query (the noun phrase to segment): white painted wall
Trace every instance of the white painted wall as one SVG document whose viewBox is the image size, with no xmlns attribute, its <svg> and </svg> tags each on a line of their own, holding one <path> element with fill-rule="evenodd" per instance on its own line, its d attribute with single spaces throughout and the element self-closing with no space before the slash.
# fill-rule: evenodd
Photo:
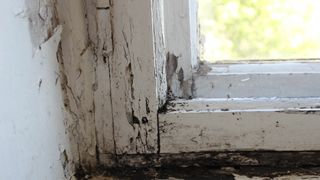
<svg viewBox="0 0 320 180">
<path fill-rule="evenodd" d="M 65 179 L 64 175 L 63 164 L 65 162 L 64 149 L 69 156 L 68 141 L 64 126 L 63 107 L 63 102 L 59 79 L 58 79 L 58 63 L 56 57 L 57 46 L 60 38 L 61 27 L 45 42 L 41 44 L 41 49 L 34 50 L 31 40 L 24 0 L 0 0 L 0 20 L 1 24 L 0 33 L 0 138 L 0 179 L 12 180 L 29 179 L 37 180 L 50 179 Z"/>
</svg>

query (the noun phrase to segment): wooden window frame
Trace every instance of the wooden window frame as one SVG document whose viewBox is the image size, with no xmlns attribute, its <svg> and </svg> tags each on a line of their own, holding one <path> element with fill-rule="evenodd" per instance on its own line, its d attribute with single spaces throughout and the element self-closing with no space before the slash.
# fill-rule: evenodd
<svg viewBox="0 0 320 180">
<path fill-rule="evenodd" d="M 311 151 L 320 149 L 320 145 L 317 141 L 320 137 L 319 129 L 320 123 L 320 101 L 319 97 L 320 89 L 313 84 L 319 81 L 320 66 L 317 61 L 309 62 L 294 61 L 278 63 L 232 64 L 217 65 L 209 64 L 198 65 L 197 35 L 198 31 L 196 11 L 197 7 L 197 0 L 164 0 L 164 15 L 165 45 L 167 56 L 167 74 L 169 97 L 165 112 L 159 114 L 160 153 L 198 152 L 203 151 L 251 151 L 255 150 L 278 151 Z M 278 89 L 268 89 L 270 82 L 279 85 L 288 84 Z M 211 90 L 217 83 L 219 90 Z M 233 90 L 241 88 L 240 93 Z M 296 86 L 306 87 L 300 89 Z M 265 81 L 260 81 L 261 77 Z M 252 96 L 248 92 L 253 92 Z M 306 77 L 310 80 L 305 81 Z"/>
<path fill-rule="evenodd" d="M 97 52 L 99 67 L 97 71 L 100 79 L 98 89 L 95 93 L 95 110 L 99 115 L 95 116 L 97 152 L 99 163 L 112 166 L 112 162 L 128 164 L 128 158 L 120 159 L 129 155 L 146 154 L 157 154 L 210 151 L 277 150 L 303 151 L 320 150 L 320 145 L 317 141 L 320 137 L 319 98 L 305 98 L 260 99 L 250 98 L 226 98 L 222 99 L 198 98 L 192 99 L 196 77 L 205 76 L 212 71 L 209 66 L 204 65 L 200 66 L 198 61 L 197 36 L 198 30 L 196 20 L 196 0 L 137 0 L 133 1 L 119 0 L 113 0 L 105 8 L 99 8 L 98 15 L 98 33 L 99 40 L 105 38 L 105 41 L 96 41 L 100 44 Z M 89 141 L 90 147 L 95 144 Z M 87 146 L 82 149 L 87 152 Z M 90 150 L 91 155 L 95 152 Z"/>
</svg>

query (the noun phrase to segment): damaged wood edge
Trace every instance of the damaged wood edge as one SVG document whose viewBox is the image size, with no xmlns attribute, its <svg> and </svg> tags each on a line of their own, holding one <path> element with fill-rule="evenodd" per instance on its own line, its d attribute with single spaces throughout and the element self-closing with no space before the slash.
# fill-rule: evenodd
<svg viewBox="0 0 320 180">
<path fill-rule="evenodd" d="M 181 97 L 178 97 L 176 92 L 174 92 L 173 87 L 172 88 L 174 81 L 179 80 L 180 82 L 180 88 L 184 89 L 183 88 L 183 83 L 184 75 L 182 67 L 180 67 L 178 74 L 177 72 L 178 62 L 179 56 L 177 56 L 174 54 L 169 52 L 168 51 L 166 55 L 165 70 L 166 70 L 165 73 L 167 82 L 166 99 L 164 103 L 158 109 L 157 114 L 165 114 L 170 106 L 174 106 L 174 103 L 172 103 L 174 100 L 182 98 L 183 99 L 185 98 Z M 178 79 L 174 79 L 174 75 L 176 74 Z M 192 90 L 193 84 L 191 87 L 191 92 Z M 158 116 L 157 119 L 159 120 Z M 159 124 L 158 127 L 159 129 Z"/>
<path fill-rule="evenodd" d="M 72 110 L 70 106 L 70 102 L 68 94 L 68 89 L 69 89 L 68 85 L 68 81 L 67 77 L 65 73 L 64 61 L 63 60 L 61 43 L 59 43 L 57 54 L 57 59 L 59 63 L 60 75 L 60 83 L 62 91 L 63 97 L 64 109 L 65 109 L 67 113 L 69 113 L 72 118 L 72 121 L 79 121 L 79 118 L 77 114 Z M 79 143 L 75 143 L 76 152 L 75 153 L 75 149 L 71 150 L 73 151 L 73 157 L 77 159 L 72 160 L 75 162 L 74 167 L 74 172 L 75 176 L 78 173 L 79 169 L 83 169 L 81 162 L 80 146 Z M 78 127 L 77 128 L 78 123 L 74 123 L 69 131 L 67 128 L 67 132 L 69 135 L 69 139 L 72 139 L 72 144 L 74 140 L 75 141 L 77 134 L 74 134 Z M 88 170 L 92 170 L 92 166 L 88 167 L 90 166 L 86 167 Z M 66 165 L 64 165 L 65 169 Z"/>
<path fill-rule="evenodd" d="M 156 78 L 159 74 L 157 68 L 161 69 L 162 66 L 158 67 L 158 60 L 161 59 L 162 51 L 161 47 L 155 39 L 161 39 L 160 34 L 161 28 L 160 24 L 161 22 L 159 3 L 158 1 L 147 1 L 126 3 L 119 1 L 111 1 L 111 14 L 113 37 L 116 44 L 113 51 L 112 74 L 112 80 L 114 131 L 114 135 L 116 143 L 116 154 L 157 153 L 158 149 L 157 118 L 158 101 L 159 102 L 156 85 L 161 85 L 163 82 Z M 146 84 L 150 87 L 143 86 Z"/>
<path fill-rule="evenodd" d="M 166 69 L 167 91 L 167 99 L 171 100 L 178 99 L 192 99 L 193 97 L 193 93 L 194 83 L 193 76 L 187 74 L 192 74 L 191 69 L 184 69 L 183 64 L 185 64 L 186 63 L 184 59 L 181 59 L 181 55 L 178 56 L 173 53 L 169 52 L 167 52 L 166 59 L 166 66 L 165 64 Z"/>
<path fill-rule="evenodd" d="M 77 168 L 77 175 L 78 177 L 84 174 L 99 174 L 99 172 L 104 172 L 116 168 L 135 169 L 156 168 L 199 167 L 224 167 L 228 166 L 232 167 L 247 166 L 253 166 L 257 167 L 261 166 L 268 167 L 288 168 L 293 167 L 312 167 L 320 165 L 320 151 L 275 151 L 261 150 L 259 151 L 240 151 L 228 152 L 224 151 L 208 152 L 193 152 L 174 154 L 158 154 L 130 155 L 118 155 L 117 158 L 118 163 L 111 166 L 108 164 L 101 164 L 94 170 L 84 170 L 87 168 Z"/>
<path fill-rule="evenodd" d="M 90 40 L 89 27 L 88 10 L 84 1 L 82 2 L 75 2 L 78 8 L 73 10 L 84 15 L 78 18 L 84 21 L 77 24 L 86 28 L 85 32 L 74 32 L 70 33 L 71 36 L 66 37 L 60 42 L 57 54 L 57 58 L 59 65 L 59 74 L 62 91 L 64 106 L 66 117 L 65 122 L 69 139 L 71 142 L 71 146 L 74 158 L 74 165 L 76 169 L 83 169 L 84 167 L 89 170 L 94 169 L 99 162 L 99 154 L 97 154 L 97 138 L 96 140 L 97 133 L 95 128 L 91 128 L 92 124 L 95 124 L 95 117 L 96 105 L 93 98 L 92 102 L 86 99 L 80 99 L 82 96 L 82 91 L 79 97 L 77 97 L 76 90 L 80 88 L 91 90 L 94 84 L 91 84 L 91 80 L 87 79 L 80 79 L 83 73 L 88 73 L 85 75 L 94 75 L 90 73 L 95 73 L 97 64 L 96 64 L 95 44 Z M 88 61 L 82 61 L 78 58 L 74 59 L 71 55 L 65 53 L 63 48 L 70 45 L 74 45 L 71 38 L 73 38 L 72 33 L 79 33 L 85 42 L 82 48 L 69 52 L 73 55 L 78 55 L 82 58 L 83 55 Z M 68 8 L 68 6 L 72 4 L 60 2 L 54 6 L 56 11 L 55 14 L 56 18 L 61 21 L 64 25 L 66 27 L 74 25 L 66 19 L 69 14 L 64 14 L 64 8 Z M 84 62 L 90 62 L 95 61 L 91 64 L 94 71 L 86 72 L 82 71 L 81 64 L 86 65 Z M 79 69 L 75 72 L 73 66 L 69 66 L 71 61 L 74 63 L 79 65 Z M 81 131 L 82 126 L 91 130 L 85 132 Z M 74 87 L 82 82 L 87 81 L 80 87 Z M 88 93 L 87 97 L 93 97 L 93 93 Z M 91 116 L 86 119 L 85 115 L 87 114 Z M 90 128 L 87 123 L 91 121 Z M 88 109 L 85 104 L 90 105 Z M 72 82 L 75 80 L 80 82 Z M 71 106 L 74 102 L 74 107 Z M 67 29 L 66 34 L 68 31 L 68 27 Z"/>
<path fill-rule="evenodd" d="M 113 65 L 111 61 L 114 55 L 114 49 L 115 45 L 114 38 L 114 23 L 114 19 L 109 17 L 113 17 L 113 4 L 112 0 L 100 0 L 94 1 L 88 0 L 90 1 L 85 1 L 85 8 L 87 28 L 87 35 L 89 38 L 89 45 L 92 50 L 94 58 L 93 60 L 94 68 L 94 85 L 103 84 L 103 82 L 99 81 L 99 77 L 104 75 L 108 76 L 107 84 L 111 85 L 113 76 L 112 75 L 112 71 Z M 112 153 L 115 158 L 109 158 L 112 164 L 117 162 L 116 145 L 115 134 L 113 98 L 113 93 L 112 89 L 104 86 L 102 90 L 100 86 L 99 91 L 103 91 L 103 93 L 109 93 L 108 95 L 110 102 L 108 106 L 111 112 L 110 116 L 105 116 L 102 120 L 100 114 L 98 118 L 97 112 L 98 113 L 94 107 L 94 122 L 95 126 L 96 146 L 95 145 L 96 164 L 99 165 L 101 157 L 100 154 L 109 152 Z M 109 142 L 105 142 L 104 138 L 98 139 L 102 136 L 106 136 L 98 126 L 97 128 L 97 122 L 101 123 L 101 120 L 105 126 L 107 124 L 111 127 L 110 138 Z M 102 95 L 93 93 L 93 107 L 97 106 L 96 103 L 99 105 L 99 101 L 97 102 L 95 98 Z M 107 68 L 99 71 L 99 66 L 99 65 Z M 94 26 L 95 28 L 90 29 L 90 26 Z M 91 17 L 87 14 L 91 13 Z M 109 31 L 105 33 L 103 30 Z M 103 17 L 108 16 L 108 19 Z M 105 106 L 107 104 L 102 104 Z"/>
<path fill-rule="evenodd" d="M 195 92 L 195 77 L 201 75 L 205 75 L 212 70 L 210 66 L 209 65 L 202 62 L 199 66 L 194 69 L 192 67 L 189 71 L 189 69 L 184 69 L 181 64 L 185 64 L 184 59 L 181 59 L 181 56 L 178 56 L 170 52 L 167 52 L 166 57 L 166 61 L 165 65 L 166 69 L 167 89 L 167 100 L 172 101 L 178 99 L 192 99 L 196 97 Z M 192 74 L 186 76 L 185 74 Z"/>
<path fill-rule="evenodd" d="M 198 27 L 197 16 L 197 0 L 178 0 L 174 1 L 168 0 L 163 0 L 164 10 L 164 22 L 166 26 L 164 27 L 165 33 L 165 42 L 167 57 L 166 66 L 167 74 L 168 90 L 169 94 L 168 95 L 171 99 L 175 99 L 179 98 L 184 99 L 189 99 L 193 98 L 193 72 L 198 66 L 199 53 L 198 52 L 198 40 L 199 38 L 197 32 Z"/>
<path fill-rule="evenodd" d="M 75 139 L 74 128 L 75 130 L 77 125 L 73 125 L 70 121 L 65 115 L 64 124 L 66 125 L 71 123 L 73 129 L 68 129 L 67 125 L 65 131 L 67 135 L 70 144 L 70 154 L 67 153 L 66 149 L 59 151 L 63 151 L 60 154 L 60 159 L 64 173 L 65 178 L 70 177 L 75 172 L 81 161 L 79 144 L 75 144 Z M 55 83 L 57 85 L 58 81 L 60 81 L 60 86 L 62 95 L 63 107 L 65 111 L 69 113 L 73 120 L 77 119 L 79 118 L 77 114 L 73 112 L 70 106 L 70 102 L 68 96 L 68 81 L 66 73 L 65 68 L 62 49 L 62 37 L 58 44 L 56 54 L 55 53 L 59 72 L 56 72 L 57 76 Z M 52 14 L 51 23 L 55 30 L 59 26 L 61 26 L 61 32 L 60 36 L 62 36 L 63 28 L 60 21 L 58 6 L 57 0 L 53 0 L 52 9 L 53 13 Z M 41 86 L 42 81 L 41 79 L 41 84 L 39 81 L 39 86 Z M 53 35 L 52 32 L 48 34 Z"/>
<path fill-rule="evenodd" d="M 316 114 L 320 109 L 319 102 L 320 98 L 229 98 L 197 98 L 188 100 L 183 99 L 179 99 L 167 101 L 164 106 L 161 107 L 158 112 L 161 114 L 178 112 L 183 113 L 191 112 L 196 113 L 206 113 L 227 112 L 233 112 L 237 113 L 244 112 L 268 112 L 291 113 L 304 114 L 302 113 L 311 114 Z"/>
<path fill-rule="evenodd" d="M 98 29 L 97 20 L 98 22 L 97 12 L 93 12 L 95 11 L 105 9 L 96 7 L 96 9 L 93 8 L 91 4 L 87 1 L 83 1 L 84 10 L 86 27 L 86 33 L 88 41 L 86 47 L 81 51 L 80 56 L 81 56 L 85 53 L 90 49 L 92 53 L 93 57 L 92 62 L 93 60 L 93 71 L 94 81 L 92 85 L 92 89 L 96 89 L 98 85 L 97 78 L 98 75 L 97 72 L 98 63 L 99 55 L 101 56 L 98 51 L 99 51 L 99 46 L 97 42 L 94 40 L 98 40 L 99 36 L 98 35 Z M 95 91 L 97 90 L 93 90 L 92 95 L 93 99 L 92 100 L 92 106 L 93 106 L 92 110 L 94 127 L 96 127 L 93 129 L 95 136 L 95 140 L 94 138 L 95 144 L 95 153 L 96 165 L 100 164 L 99 143 L 98 135 L 98 131 L 96 125 L 96 110 L 95 105 L 96 107 L 95 96 Z M 94 13 L 96 14 L 94 19 L 89 19 L 91 18 L 87 15 L 90 13 Z M 96 32 L 92 32 L 90 28 L 91 25 L 95 25 L 96 29 L 95 28 Z M 90 33 L 95 33 L 93 34 L 97 36 L 96 37 L 92 37 Z M 96 3 L 98 2 L 96 1 L 92 1 Z M 81 168 L 81 163 L 80 166 Z"/>
<path fill-rule="evenodd" d="M 115 45 L 114 28 L 114 17 L 113 13 L 114 9 L 113 8 L 114 5 L 113 0 L 108 0 L 109 4 L 110 25 L 111 33 L 111 43 L 112 47 L 111 51 L 111 55 L 109 55 L 106 57 L 109 57 L 108 66 L 109 82 L 110 86 L 112 83 L 112 67 L 110 62 L 114 55 L 115 51 Z M 117 157 L 117 146 L 115 136 L 115 125 L 113 111 L 114 113 L 113 101 L 112 96 L 113 98 L 112 88 L 109 89 L 110 97 L 110 103 L 112 115 L 111 117 L 112 127 L 112 132 L 113 138 L 112 136 L 114 148 L 114 156 Z M 112 57 L 110 58 L 109 56 L 110 56 Z M 116 157 L 115 159 L 117 159 Z M 116 160 L 115 161 L 116 163 Z"/>
</svg>

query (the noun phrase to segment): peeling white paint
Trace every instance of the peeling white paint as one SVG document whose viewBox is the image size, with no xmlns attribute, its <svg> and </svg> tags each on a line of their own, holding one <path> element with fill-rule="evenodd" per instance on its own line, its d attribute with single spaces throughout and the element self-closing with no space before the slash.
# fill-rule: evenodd
<svg viewBox="0 0 320 180">
<path fill-rule="evenodd" d="M 171 73 L 170 78 L 168 78 L 168 84 L 169 90 L 172 96 L 176 97 L 189 98 L 192 94 L 191 90 L 192 82 L 192 69 L 198 66 L 197 35 L 197 1 L 195 0 L 164 0 L 164 16 L 165 38 L 165 45 L 167 56 L 167 63 L 170 67 L 174 56 L 176 66 Z"/>
<path fill-rule="evenodd" d="M 171 109 L 170 106 L 167 113 L 159 115 L 161 146 L 161 153 L 171 153 L 211 151 L 255 151 L 259 150 L 294 151 L 315 151 L 320 149 L 318 142 L 320 136 L 318 132 L 320 114 L 319 107 L 319 99 L 293 99 L 289 98 L 285 99 L 275 99 L 271 100 L 266 98 L 264 99 L 233 99 L 190 100 L 173 102 Z"/>
<path fill-rule="evenodd" d="M 0 64 L 0 78 L 4 85 L 0 90 L 2 96 L 0 126 L 1 130 L 0 143 L 8 145 L 1 149 L 1 159 L 9 164 L 0 165 L 5 171 L 5 178 L 61 179 L 71 175 L 74 165 L 90 169 L 101 165 L 114 166 L 122 157 L 140 154 L 136 159 L 132 158 L 130 163 L 145 163 L 145 159 L 139 157 L 149 154 L 209 151 L 258 150 L 285 150 L 290 151 L 319 150 L 320 146 L 316 143 L 319 138 L 319 99 L 308 96 L 319 96 L 320 89 L 312 85 L 319 80 L 311 73 L 318 73 L 316 66 L 310 71 L 291 76 L 290 72 L 271 75 L 265 73 L 257 79 L 256 68 L 262 69 L 260 65 L 251 67 L 251 73 L 231 74 L 240 70 L 238 64 L 225 67 L 211 67 L 206 64 L 200 67 L 198 72 L 191 72 L 197 64 L 195 16 L 189 14 L 196 12 L 195 0 L 183 1 L 141 0 L 137 1 L 115 0 L 76 0 L 64 1 L 50 0 L 46 1 L 32 0 L 26 9 L 20 1 L 3 1 L 1 21 L 7 26 L 0 35 Z M 268 78 L 270 83 L 274 83 L 277 87 L 288 81 L 301 83 L 310 90 L 296 88 L 292 91 L 287 91 L 291 86 L 272 89 L 264 88 L 265 83 L 260 83 L 261 77 Z M 169 101 L 167 96 L 187 98 L 193 95 L 204 99 L 180 100 Z M 288 97 L 305 92 L 302 99 Z M 23 172 L 15 177 L 13 171 L 17 170 Z M 281 79 L 281 75 L 289 73 L 290 77 Z M 308 66 L 302 66 L 303 71 L 310 70 Z M 255 160 L 245 159 L 253 164 L 257 164 Z M 280 67 L 271 68 L 271 74 Z M 41 167 L 40 172 L 35 171 L 35 167 Z M 262 91 L 255 91 L 260 84 Z M 272 98 L 279 94 L 282 98 Z M 164 57 L 168 51 L 168 58 Z M 12 152 L 18 155 L 13 157 Z"/>
<path fill-rule="evenodd" d="M 161 10 L 160 6 L 153 6 L 157 1 L 142 0 L 144 1 L 112 1 L 111 9 L 114 47 L 113 55 L 111 63 L 111 84 L 114 132 L 114 137 L 117 154 L 157 153 L 158 149 L 157 116 L 159 101 L 158 97 L 164 96 L 158 93 L 156 86 L 162 86 L 163 82 L 155 80 L 157 78 L 161 79 L 165 72 L 157 72 L 156 69 L 163 70 L 165 66 L 158 67 L 156 61 L 160 62 L 164 56 L 162 51 L 161 42 L 155 44 L 153 39 L 161 40 L 162 33 L 161 30 Z"/>
</svg>

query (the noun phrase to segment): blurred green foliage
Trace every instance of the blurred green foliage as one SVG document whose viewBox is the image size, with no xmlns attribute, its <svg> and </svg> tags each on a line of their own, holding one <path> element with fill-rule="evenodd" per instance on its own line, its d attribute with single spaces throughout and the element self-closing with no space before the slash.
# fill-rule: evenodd
<svg viewBox="0 0 320 180">
<path fill-rule="evenodd" d="M 214 61 L 218 60 L 253 59 L 279 59 L 302 58 L 315 58 L 320 56 L 320 0 L 198 0 L 199 4 L 199 17 L 201 29 L 201 33 L 205 39 L 204 46 L 204 52 L 201 58 L 205 60 Z"/>
</svg>

